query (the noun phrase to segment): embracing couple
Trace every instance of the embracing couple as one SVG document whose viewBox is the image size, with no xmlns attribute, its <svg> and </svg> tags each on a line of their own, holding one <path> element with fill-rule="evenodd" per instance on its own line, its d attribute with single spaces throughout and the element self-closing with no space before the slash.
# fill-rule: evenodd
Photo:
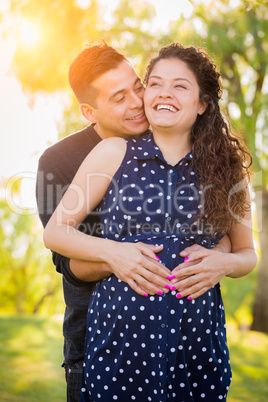
<svg viewBox="0 0 268 402">
<path fill-rule="evenodd" d="M 255 267 L 256 259 L 252 236 L 250 202 L 248 186 L 250 158 L 244 146 L 232 134 L 231 129 L 219 108 L 221 93 L 220 75 L 208 54 L 199 49 L 174 44 L 164 47 L 148 66 L 143 84 L 128 60 L 105 42 L 85 49 L 70 66 L 69 82 L 79 102 L 82 114 L 92 125 L 60 141 L 45 151 L 40 159 L 37 184 L 37 198 L 40 217 L 45 228 L 44 243 L 51 250 L 57 271 L 63 274 L 63 285 L 66 308 L 63 326 L 64 338 L 64 362 L 67 384 L 67 401 L 73 401 L 83 401 L 208 401 L 225 400 L 231 380 L 231 371 L 226 336 L 224 311 L 219 282 L 225 276 L 236 278 L 246 275 Z M 233 191 L 239 183 L 239 191 Z"/>
</svg>

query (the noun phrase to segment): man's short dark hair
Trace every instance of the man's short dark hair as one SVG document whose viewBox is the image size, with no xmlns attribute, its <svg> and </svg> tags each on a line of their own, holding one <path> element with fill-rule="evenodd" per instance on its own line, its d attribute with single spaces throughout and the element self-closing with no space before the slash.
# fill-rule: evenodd
<svg viewBox="0 0 268 402">
<path fill-rule="evenodd" d="M 79 103 L 89 103 L 93 96 L 91 83 L 101 75 L 112 69 L 117 68 L 119 64 L 125 60 L 127 61 L 126 57 L 103 41 L 101 43 L 89 47 L 83 50 L 75 59 L 70 66 L 69 71 L 69 83 Z"/>
</svg>

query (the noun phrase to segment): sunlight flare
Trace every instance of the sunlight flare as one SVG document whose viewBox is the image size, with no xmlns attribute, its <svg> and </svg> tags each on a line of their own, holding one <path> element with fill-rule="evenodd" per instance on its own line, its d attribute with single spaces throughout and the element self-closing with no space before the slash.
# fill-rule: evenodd
<svg viewBox="0 0 268 402">
<path fill-rule="evenodd" d="M 23 19 L 20 24 L 19 29 L 19 39 L 21 43 L 25 46 L 30 47 L 34 47 L 38 42 L 40 37 L 40 33 L 39 28 L 36 24 L 26 19 Z"/>
</svg>

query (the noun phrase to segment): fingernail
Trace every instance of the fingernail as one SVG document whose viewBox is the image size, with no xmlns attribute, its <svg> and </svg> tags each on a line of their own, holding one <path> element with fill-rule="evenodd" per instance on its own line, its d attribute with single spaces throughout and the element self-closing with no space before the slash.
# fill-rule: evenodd
<svg viewBox="0 0 268 402">
<path fill-rule="evenodd" d="M 189 256 L 185 258 L 184 261 L 185 262 L 189 260 Z"/>
<path fill-rule="evenodd" d="M 163 295 L 163 292 L 161 291 L 157 291 L 158 296 L 159 295 Z"/>
<path fill-rule="evenodd" d="M 147 297 L 148 297 L 148 293 L 147 295 L 146 293 L 142 296 Z"/>
<path fill-rule="evenodd" d="M 167 276 L 167 279 L 170 280 L 174 279 L 177 277 L 174 275 L 170 276 Z"/>
<path fill-rule="evenodd" d="M 166 289 L 170 289 L 170 285 L 166 284 L 165 287 Z"/>
<path fill-rule="evenodd" d="M 161 259 L 156 255 L 155 256 L 157 260 L 159 260 Z"/>
<path fill-rule="evenodd" d="M 176 296 L 176 298 L 181 298 L 182 297 L 181 294 L 178 293 Z"/>
<path fill-rule="evenodd" d="M 190 296 L 186 298 L 189 300 L 192 300 L 192 297 Z"/>
<path fill-rule="evenodd" d="M 176 286 L 172 286 L 170 289 L 173 291 L 174 290 L 176 290 Z"/>
</svg>

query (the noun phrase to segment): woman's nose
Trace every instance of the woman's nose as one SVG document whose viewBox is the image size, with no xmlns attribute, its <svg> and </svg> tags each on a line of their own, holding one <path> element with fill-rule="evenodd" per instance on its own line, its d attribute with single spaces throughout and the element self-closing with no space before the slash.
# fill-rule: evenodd
<svg viewBox="0 0 268 402">
<path fill-rule="evenodd" d="M 164 86 L 161 89 L 160 87 L 159 93 L 159 97 L 164 98 L 169 98 L 173 97 L 172 91 L 170 91 L 170 89 Z"/>
</svg>

